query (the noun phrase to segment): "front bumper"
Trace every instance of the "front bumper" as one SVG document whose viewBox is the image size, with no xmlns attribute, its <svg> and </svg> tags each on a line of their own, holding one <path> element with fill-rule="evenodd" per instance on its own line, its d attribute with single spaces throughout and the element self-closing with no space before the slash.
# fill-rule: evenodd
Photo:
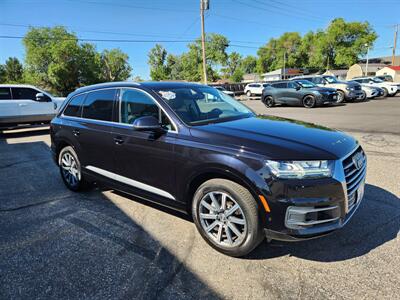
<svg viewBox="0 0 400 300">
<path fill-rule="evenodd" d="M 358 99 L 362 97 L 363 97 L 363 91 L 361 90 L 355 90 L 351 91 L 348 91 L 345 95 L 346 99 L 351 100 Z"/>
<path fill-rule="evenodd" d="M 330 233 L 345 226 L 357 210 L 363 198 L 367 164 L 365 155 L 360 146 L 347 156 L 335 162 L 335 169 L 333 178 L 302 180 L 284 180 L 269 182 L 270 193 L 264 197 L 269 201 L 271 212 L 265 226 L 265 234 L 267 238 L 288 241 L 295 241 L 319 237 Z M 362 164 L 359 169 L 356 166 L 353 158 L 359 154 L 362 155 Z"/>
</svg>

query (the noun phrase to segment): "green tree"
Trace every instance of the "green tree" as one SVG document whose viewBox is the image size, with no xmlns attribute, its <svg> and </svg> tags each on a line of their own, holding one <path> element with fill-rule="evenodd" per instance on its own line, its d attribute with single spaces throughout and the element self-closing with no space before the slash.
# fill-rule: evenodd
<svg viewBox="0 0 400 300">
<path fill-rule="evenodd" d="M 17 58 L 13 57 L 11 57 L 7 59 L 3 68 L 4 68 L 4 81 L 10 83 L 14 82 L 17 83 L 22 81 L 23 75 L 23 67 L 22 65 Z"/>
<path fill-rule="evenodd" d="M 241 65 L 242 57 L 239 53 L 235 52 L 233 52 L 229 54 L 225 65 L 222 69 L 223 72 L 227 78 L 231 78 L 235 72 L 239 69 Z"/>
<path fill-rule="evenodd" d="M 257 58 L 253 56 L 249 55 L 242 59 L 240 67 L 244 74 L 246 74 L 255 73 L 256 71 L 257 62 Z"/>
<path fill-rule="evenodd" d="M 271 71 L 279 68 L 283 68 L 285 58 L 285 67 L 297 67 L 303 63 L 304 57 L 299 56 L 299 49 L 302 40 L 300 34 L 297 32 L 287 32 L 277 39 L 271 38 L 265 46 L 260 47 L 257 52 L 258 56 L 257 65 L 257 71 L 260 73 Z"/>
<path fill-rule="evenodd" d="M 243 78 L 244 73 L 242 69 L 238 68 L 234 71 L 234 72 L 230 78 L 231 81 L 234 82 L 241 82 Z"/>
<path fill-rule="evenodd" d="M 148 54 L 148 63 L 150 66 L 150 76 L 152 80 L 157 80 L 155 81 L 168 79 L 168 73 L 166 64 L 167 52 L 165 48 L 161 45 L 156 43 L 155 47 L 152 48 Z"/>
<path fill-rule="evenodd" d="M 6 79 L 5 79 L 6 77 L 6 73 L 4 65 L 0 64 L 0 83 L 5 83 Z"/>
<path fill-rule="evenodd" d="M 128 79 L 132 70 L 128 62 L 128 55 L 124 53 L 119 49 L 113 49 L 111 50 L 104 50 L 101 54 L 101 65 L 103 66 L 102 73 L 102 79 L 105 81 L 122 81 Z"/>
</svg>

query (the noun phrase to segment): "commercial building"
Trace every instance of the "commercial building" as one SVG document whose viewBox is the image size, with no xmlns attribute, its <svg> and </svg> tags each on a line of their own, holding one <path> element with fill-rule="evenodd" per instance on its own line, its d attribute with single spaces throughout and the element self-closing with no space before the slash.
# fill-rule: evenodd
<svg viewBox="0 0 400 300">
<path fill-rule="evenodd" d="M 392 76 L 394 82 L 400 82 L 400 66 L 387 66 L 383 68 L 376 72 L 376 75 L 388 75 Z"/>
</svg>

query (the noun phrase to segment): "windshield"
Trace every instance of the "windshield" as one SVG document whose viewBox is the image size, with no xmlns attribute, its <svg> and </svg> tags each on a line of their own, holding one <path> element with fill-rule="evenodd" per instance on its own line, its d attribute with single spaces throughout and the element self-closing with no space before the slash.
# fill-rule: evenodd
<svg viewBox="0 0 400 300">
<path fill-rule="evenodd" d="M 296 82 L 304 88 L 311 88 L 318 87 L 315 84 L 307 80 L 297 80 L 294 82 Z"/>
<path fill-rule="evenodd" d="M 380 83 L 385 82 L 381 79 L 377 78 L 371 78 L 372 81 L 376 83 Z"/>
<path fill-rule="evenodd" d="M 338 79 L 337 81 L 336 77 L 332 76 L 324 76 L 324 79 L 330 83 L 338 83 Z"/>
<path fill-rule="evenodd" d="M 254 116 L 253 112 L 248 108 L 219 90 L 210 87 L 196 86 L 178 88 L 155 90 L 185 123 L 191 125 L 197 125 L 227 121 L 247 117 Z"/>
<path fill-rule="evenodd" d="M 218 87 L 214 87 L 217 89 L 221 91 L 225 91 L 227 90 L 223 87 L 219 86 Z"/>
</svg>

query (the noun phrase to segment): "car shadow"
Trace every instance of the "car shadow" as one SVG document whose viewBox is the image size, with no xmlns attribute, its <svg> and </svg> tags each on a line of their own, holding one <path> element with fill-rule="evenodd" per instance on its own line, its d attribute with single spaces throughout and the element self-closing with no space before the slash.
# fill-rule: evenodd
<svg viewBox="0 0 400 300">
<path fill-rule="evenodd" d="M 0 144 L 0 208 L 0 256 L 1 274 L 0 278 L 1 298 L 8 299 L 17 297 L 23 299 L 110 299 L 192 299 L 197 298 L 218 299 L 223 298 L 185 265 L 185 259 L 190 255 L 193 248 L 195 232 L 191 226 L 181 229 L 178 236 L 174 217 L 160 222 L 155 218 L 148 218 L 152 228 L 156 227 L 155 231 L 148 229 L 139 217 L 158 214 L 153 211 L 142 209 L 138 215 L 133 216 L 129 213 L 132 208 L 127 199 L 120 199 L 96 189 L 82 193 L 71 192 L 64 185 L 60 177 L 59 171 L 48 152 L 48 147 L 43 141 L 13 144 Z M 171 248 L 171 243 L 180 245 Z"/>
<path fill-rule="evenodd" d="M 288 255 L 309 260 L 323 262 L 333 262 L 346 260 L 362 256 L 390 241 L 394 239 L 398 236 L 400 228 L 400 199 L 395 195 L 375 185 L 367 184 L 365 188 L 365 195 L 363 201 L 354 216 L 345 227 L 327 236 L 312 240 L 291 243 L 287 242 L 273 241 L 270 243 L 263 243 L 254 251 L 245 259 L 266 259 Z"/>
</svg>

